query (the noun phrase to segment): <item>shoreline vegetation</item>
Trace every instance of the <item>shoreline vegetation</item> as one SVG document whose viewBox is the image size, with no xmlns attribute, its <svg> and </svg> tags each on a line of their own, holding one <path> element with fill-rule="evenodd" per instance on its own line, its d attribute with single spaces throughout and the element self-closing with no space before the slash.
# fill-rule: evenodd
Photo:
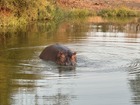
<svg viewBox="0 0 140 105">
<path fill-rule="evenodd" d="M 112 17 L 138 17 L 140 16 L 140 12 L 139 9 L 132 9 L 126 6 L 114 6 L 113 8 L 111 7 L 106 7 L 105 4 L 97 2 L 91 5 L 92 4 L 86 5 L 87 6 L 82 5 L 82 1 L 86 1 L 84 0 L 75 0 L 80 2 L 81 2 L 81 7 L 77 5 L 77 3 L 74 7 L 74 2 L 71 3 L 70 1 L 74 1 L 74 0 L 67 0 L 70 2 L 66 2 L 66 0 L 60 0 L 56 1 L 48 0 L 38 0 L 34 1 L 30 0 L 1 0 L 0 3 L 0 27 L 5 27 L 14 26 L 14 27 L 28 24 L 28 23 L 40 20 L 45 20 L 47 21 L 52 20 L 56 22 L 57 22 L 64 19 L 65 18 L 78 18 L 90 16 Z M 91 8 L 91 6 L 94 7 L 94 6 L 99 8 Z M 100 9 L 99 7 L 100 5 Z M 85 8 L 81 8 L 83 7 Z M 69 4 L 70 3 L 72 4 Z"/>
</svg>

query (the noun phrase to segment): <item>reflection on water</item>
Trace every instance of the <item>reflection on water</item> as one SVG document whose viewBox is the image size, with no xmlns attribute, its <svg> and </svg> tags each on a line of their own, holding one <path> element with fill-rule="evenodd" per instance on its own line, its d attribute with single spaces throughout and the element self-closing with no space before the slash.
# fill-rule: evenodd
<svg viewBox="0 0 140 105">
<path fill-rule="evenodd" d="M 140 59 L 136 59 L 133 61 L 132 62 L 129 67 L 129 71 L 130 75 L 129 80 L 130 87 L 132 91 L 134 96 L 132 98 L 133 103 L 137 105 L 139 105 L 140 103 Z"/>
<path fill-rule="evenodd" d="M 0 105 L 67 105 L 84 105 L 88 103 L 96 105 L 136 105 L 140 104 L 140 93 L 139 86 L 140 78 L 139 80 L 140 68 L 140 28 L 138 24 L 140 23 L 140 19 L 136 18 L 120 20 L 121 19 L 104 19 L 100 17 L 91 17 L 84 20 L 83 19 L 75 20 L 68 20 L 61 23 L 56 26 L 54 23 L 39 22 L 33 25 L 30 25 L 21 29 L 13 29 L 1 30 L 0 37 L 0 67 L 1 65 L 0 74 Z M 38 58 L 38 56 L 43 49 L 48 45 L 54 43 L 60 43 L 64 44 L 70 48 L 77 51 L 77 66 L 73 68 L 71 67 L 65 67 L 59 66 L 52 62 L 48 61 L 43 61 Z"/>
</svg>

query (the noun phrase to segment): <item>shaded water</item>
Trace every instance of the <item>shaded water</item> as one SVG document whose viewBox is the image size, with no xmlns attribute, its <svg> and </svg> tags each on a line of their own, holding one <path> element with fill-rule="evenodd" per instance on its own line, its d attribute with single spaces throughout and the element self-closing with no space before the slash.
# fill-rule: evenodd
<svg viewBox="0 0 140 105">
<path fill-rule="evenodd" d="M 83 105 L 87 104 L 92 105 L 140 105 L 140 32 L 139 28 L 140 27 L 136 28 L 138 23 L 140 23 L 140 20 L 136 18 L 132 19 L 120 20 L 103 19 L 99 17 L 92 17 L 85 20 L 71 20 L 65 21 L 56 26 L 45 23 L 38 23 L 34 25 L 30 25 L 22 30 L 15 31 L 9 28 L 9 32 L 1 31 L 0 42 L 0 105 Z M 77 53 L 77 60 L 78 58 L 77 66 L 71 70 L 67 67 L 63 67 L 59 66 L 52 62 L 45 62 L 38 58 L 39 55 L 44 48 L 48 45 L 55 43 L 61 43 L 76 51 Z"/>
</svg>

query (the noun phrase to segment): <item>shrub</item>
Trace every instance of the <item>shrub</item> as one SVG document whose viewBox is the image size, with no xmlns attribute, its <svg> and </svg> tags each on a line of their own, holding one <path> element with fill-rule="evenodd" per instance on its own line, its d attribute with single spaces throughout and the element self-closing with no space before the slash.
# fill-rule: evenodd
<svg viewBox="0 0 140 105">
<path fill-rule="evenodd" d="M 45 0 L 33 0 L 35 1 L 31 0 L 3 0 L 1 1 L 0 2 L 0 17 L 1 23 L 0 23 L 3 27 L 3 25 L 9 26 L 18 24 L 28 23 L 28 21 L 32 21 L 34 20 L 48 18 L 48 17 L 51 18 L 47 15 L 50 14 L 46 9 L 47 6 L 51 4 Z"/>
</svg>

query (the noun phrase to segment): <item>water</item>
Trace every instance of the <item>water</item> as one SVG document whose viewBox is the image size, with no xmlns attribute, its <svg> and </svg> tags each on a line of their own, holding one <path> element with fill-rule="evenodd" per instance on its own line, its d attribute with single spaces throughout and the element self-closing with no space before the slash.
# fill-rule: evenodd
<svg viewBox="0 0 140 105">
<path fill-rule="evenodd" d="M 34 25 L 31 25 L 21 30 L 16 30 L 8 29 L 8 32 L 2 31 L 0 38 L 0 101 L 0 105 L 86 105 L 84 104 L 93 105 L 140 105 L 140 30 L 136 28 L 137 24 L 140 22 L 138 18 L 131 19 L 119 20 L 103 19 L 99 17 L 92 17 L 85 20 L 71 20 L 65 21 L 61 23 L 56 26 L 51 24 L 51 26 L 46 23 L 42 23 L 40 22 Z M 65 45 L 77 52 L 77 65 L 75 68 L 69 69 L 69 67 L 63 67 L 59 66 L 52 62 L 48 61 L 43 61 L 40 59 L 38 57 L 42 50 L 48 45 L 52 44 L 54 43 L 60 43 Z"/>
</svg>

